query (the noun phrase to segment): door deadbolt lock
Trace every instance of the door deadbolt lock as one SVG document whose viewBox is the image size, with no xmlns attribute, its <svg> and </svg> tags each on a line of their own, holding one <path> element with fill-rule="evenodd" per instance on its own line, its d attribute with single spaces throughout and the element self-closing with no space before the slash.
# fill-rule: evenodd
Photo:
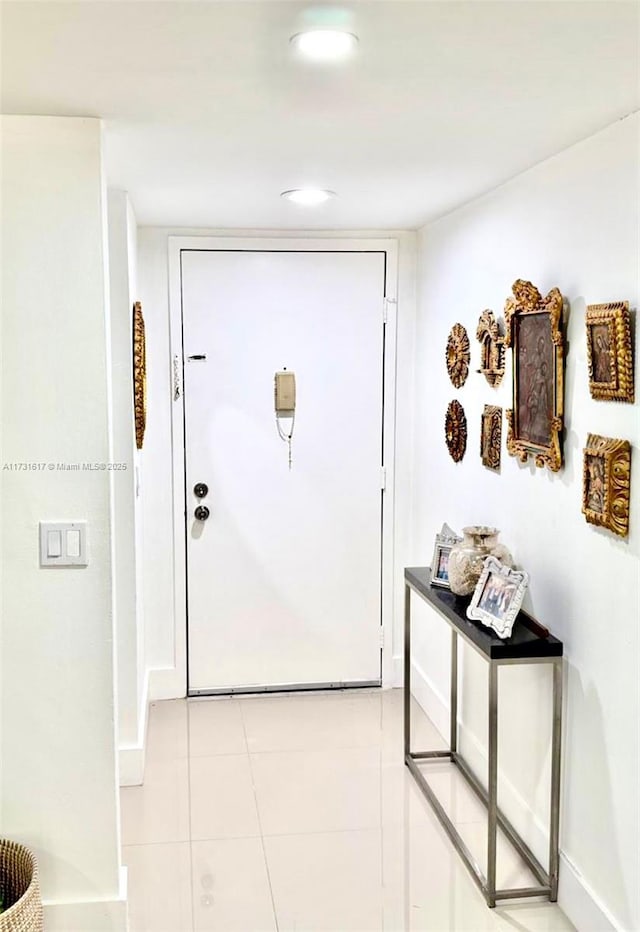
<svg viewBox="0 0 640 932">
<path fill-rule="evenodd" d="M 200 505 L 195 508 L 194 514 L 195 518 L 199 521 L 205 521 L 209 518 L 210 512 L 208 507 Z"/>
<path fill-rule="evenodd" d="M 207 485 L 205 483 L 199 482 L 194 487 L 193 491 L 196 497 L 201 499 L 207 495 L 209 490 Z"/>
</svg>

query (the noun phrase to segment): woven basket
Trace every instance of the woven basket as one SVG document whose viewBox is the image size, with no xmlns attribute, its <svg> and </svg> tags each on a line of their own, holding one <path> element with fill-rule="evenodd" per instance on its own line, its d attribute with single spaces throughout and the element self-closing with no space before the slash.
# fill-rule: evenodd
<svg viewBox="0 0 640 932">
<path fill-rule="evenodd" d="M 34 856 L 26 847 L 8 840 L 0 839 L 0 891 L 5 912 L 0 913 L 0 932 L 43 932 L 43 912 L 39 884 L 37 863 Z"/>
</svg>

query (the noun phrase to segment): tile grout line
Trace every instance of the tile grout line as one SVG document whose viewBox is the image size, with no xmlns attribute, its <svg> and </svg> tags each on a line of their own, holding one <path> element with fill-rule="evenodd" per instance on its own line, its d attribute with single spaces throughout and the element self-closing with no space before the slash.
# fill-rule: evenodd
<svg viewBox="0 0 640 932">
<path fill-rule="evenodd" d="M 186 728 L 187 750 L 187 776 L 188 822 L 189 844 L 189 863 L 190 885 L 191 923 L 191 931 L 195 932 L 195 885 L 194 880 L 193 857 L 192 818 L 191 770 L 190 718 L 189 701 L 188 696 L 186 699 Z"/>
<path fill-rule="evenodd" d="M 275 928 L 275 932 L 279 932 L 279 925 L 271 877 L 267 855 L 258 802 L 255 780 L 245 721 L 241 703 L 239 703 L 239 709 L 245 742 L 254 797 L 254 801 L 260 834 L 260 839 L 268 882 Z"/>
</svg>

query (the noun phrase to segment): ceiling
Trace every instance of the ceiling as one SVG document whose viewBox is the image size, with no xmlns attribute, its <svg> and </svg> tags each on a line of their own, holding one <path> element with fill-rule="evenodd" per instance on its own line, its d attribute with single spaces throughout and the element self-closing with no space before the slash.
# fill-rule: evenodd
<svg viewBox="0 0 640 932">
<path fill-rule="evenodd" d="M 639 3 L 622 0 L 522 0 L 432 2 L 428 0 L 355 0 L 301 3 L 296 0 L 182 0 L 178 2 L 94 0 L 30 2 L 2 2 L 2 110 L 7 113 L 97 116 L 104 118 L 108 183 L 129 191 L 140 224 L 229 228 L 415 229 L 638 108 Z M 306 25 L 344 25 L 360 37 L 358 53 L 348 62 L 333 66 L 304 63 L 292 53 L 288 38 Z M 333 189 L 340 196 L 319 208 L 302 208 L 280 199 L 279 192 L 308 184 Z"/>
</svg>

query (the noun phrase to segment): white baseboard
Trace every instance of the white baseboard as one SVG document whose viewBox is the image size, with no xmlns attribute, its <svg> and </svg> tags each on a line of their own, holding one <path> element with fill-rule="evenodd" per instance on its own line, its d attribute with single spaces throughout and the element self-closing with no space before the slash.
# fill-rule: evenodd
<svg viewBox="0 0 640 932">
<path fill-rule="evenodd" d="M 109 901 L 90 901 L 71 903 L 44 903 L 45 932 L 127 932 L 127 902 L 119 900 Z"/>
<path fill-rule="evenodd" d="M 580 932 L 615 932 L 621 928 L 564 852 L 560 851 L 559 892 L 558 904 Z M 546 864 L 546 853 L 548 849 L 548 832 L 517 790 L 503 774 L 499 772 L 501 807 L 509 813 L 516 829 L 521 825 L 527 825 L 527 842 L 542 864 Z M 412 661 L 411 674 L 412 693 L 427 715 L 447 741 L 449 731 L 449 705 L 419 665 Z M 480 776 L 487 772 L 487 756 L 485 747 L 469 729 L 459 722 L 459 742 L 465 749 L 465 755 L 472 770 Z"/>
<path fill-rule="evenodd" d="M 150 685 L 150 671 L 147 670 L 144 680 L 138 717 L 138 735 L 136 743 L 131 745 L 120 745 L 118 752 L 119 762 L 119 783 L 121 787 L 142 785 L 144 774 L 148 712 Z"/>
<path fill-rule="evenodd" d="M 183 677 L 175 666 L 167 668 L 155 668 L 150 671 L 149 688 L 149 701 L 183 698 L 186 696 L 186 687 Z"/>
<path fill-rule="evenodd" d="M 403 684 L 403 674 L 404 660 L 403 655 L 397 654 L 392 657 L 392 683 L 390 684 L 392 688 L 402 688 Z"/>
<path fill-rule="evenodd" d="M 120 888 L 118 897 L 110 900 L 102 900 L 67 902 L 44 902 L 44 925 L 47 932 L 128 932 L 127 887 L 127 869 L 123 866 L 120 870 Z"/>
</svg>

